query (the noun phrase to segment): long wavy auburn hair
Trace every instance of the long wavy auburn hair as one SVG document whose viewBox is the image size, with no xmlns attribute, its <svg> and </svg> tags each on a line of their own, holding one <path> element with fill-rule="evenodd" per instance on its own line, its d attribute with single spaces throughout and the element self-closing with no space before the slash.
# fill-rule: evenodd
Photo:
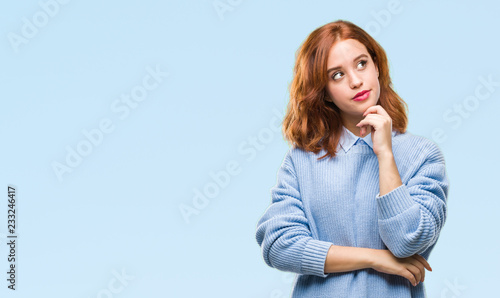
<svg viewBox="0 0 500 298">
<path fill-rule="evenodd" d="M 329 96 L 326 88 L 328 83 L 327 62 L 330 49 L 336 42 L 348 39 L 355 39 L 364 45 L 379 70 L 380 96 L 377 105 L 381 105 L 391 117 L 393 129 L 401 133 L 406 132 L 407 122 L 407 105 L 393 89 L 391 79 L 389 75 L 389 67 L 386 54 L 382 47 L 367 33 L 361 28 L 347 20 L 337 20 L 316 29 L 311 33 L 297 51 L 292 81 L 290 85 L 290 98 L 284 120 L 282 130 L 285 140 L 295 146 L 307 151 L 317 153 L 324 148 L 327 153 L 318 159 L 322 159 L 328 156 L 330 159 L 336 156 L 336 151 L 342 131 L 342 121 L 339 108 L 332 102 L 327 100 Z"/>
</svg>

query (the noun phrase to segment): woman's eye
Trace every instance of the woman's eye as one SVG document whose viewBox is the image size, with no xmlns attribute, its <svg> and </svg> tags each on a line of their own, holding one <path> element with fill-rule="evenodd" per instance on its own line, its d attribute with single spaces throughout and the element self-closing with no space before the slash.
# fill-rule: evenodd
<svg viewBox="0 0 500 298">
<path fill-rule="evenodd" d="M 359 66 L 361 63 L 362 67 L 361 68 L 365 67 L 367 63 L 367 60 L 360 60 L 358 63 Z M 338 74 L 342 74 L 342 72 L 336 72 L 336 73 L 332 75 L 332 78 L 333 80 L 337 80 L 337 78 L 336 78 Z"/>
<path fill-rule="evenodd" d="M 335 80 L 336 80 L 336 77 L 337 75 L 342 73 L 343 72 L 338 72 L 334 74 L 333 73 L 332 79 Z"/>
</svg>

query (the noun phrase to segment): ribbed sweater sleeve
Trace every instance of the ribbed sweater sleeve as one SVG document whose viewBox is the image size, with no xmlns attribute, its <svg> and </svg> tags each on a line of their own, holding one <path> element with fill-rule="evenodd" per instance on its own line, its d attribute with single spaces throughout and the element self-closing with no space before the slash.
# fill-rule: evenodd
<svg viewBox="0 0 500 298">
<path fill-rule="evenodd" d="M 289 150 L 277 174 L 277 184 L 271 190 L 271 204 L 257 223 L 256 239 L 261 249 L 262 254 L 266 264 L 279 270 L 301 274 L 315 275 L 321 277 L 325 277 L 329 275 L 324 273 L 324 266 L 328 250 L 333 243 L 319 240 L 313 238 L 304 211 L 297 178 Z"/>
<path fill-rule="evenodd" d="M 378 225 L 381 238 L 390 251 L 397 257 L 401 258 L 408 257 L 417 253 L 420 254 L 435 243 L 445 222 L 447 213 L 446 202 L 448 194 L 449 182 L 446 172 L 444 156 L 437 146 L 433 144 L 426 154 L 425 160 L 416 166 L 407 182 L 387 193 L 382 196 L 376 195 L 376 200 L 378 208 Z M 407 161 L 411 163 L 415 161 Z"/>
</svg>

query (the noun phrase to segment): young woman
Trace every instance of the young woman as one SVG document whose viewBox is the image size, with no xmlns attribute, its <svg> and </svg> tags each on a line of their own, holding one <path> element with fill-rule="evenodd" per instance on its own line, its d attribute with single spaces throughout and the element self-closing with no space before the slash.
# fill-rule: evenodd
<svg viewBox="0 0 500 298">
<path fill-rule="evenodd" d="M 283 134 L 293 146 L 286 154 L 277 175 L 277 183 L 271 190 L 272 202 L 258 222 L 255 236 L 266 264 L 279 270 L 297 273 L 291 297 L 425 297 L 425 270 L 432 270 L 427 260 L 438 239 L 446 218 L 446 204 L 449 186 L 444 157 L 438 146 L 430 140 L 407 132 L 406 104 L 392 88 L 387 57 L 381 46 L 361 28 L 346 20 L 338 20 L 314 30 L 301 46 L 297 54 L 287 113 L 283 122 Z"/>
</svg>

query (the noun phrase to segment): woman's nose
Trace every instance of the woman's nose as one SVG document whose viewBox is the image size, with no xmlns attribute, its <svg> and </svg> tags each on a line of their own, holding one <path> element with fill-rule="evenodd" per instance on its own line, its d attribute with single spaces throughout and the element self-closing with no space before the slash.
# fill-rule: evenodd
<svg viewBox="0 0 500 298">
<path fill-rule="evenodd" d="M 357 88 L 361 86 L 362 84 L 362 80 L 359 76 L 355 74 L 351 74 L 351 77 L 350 82 L 351 88 Z"/>
</svg>

